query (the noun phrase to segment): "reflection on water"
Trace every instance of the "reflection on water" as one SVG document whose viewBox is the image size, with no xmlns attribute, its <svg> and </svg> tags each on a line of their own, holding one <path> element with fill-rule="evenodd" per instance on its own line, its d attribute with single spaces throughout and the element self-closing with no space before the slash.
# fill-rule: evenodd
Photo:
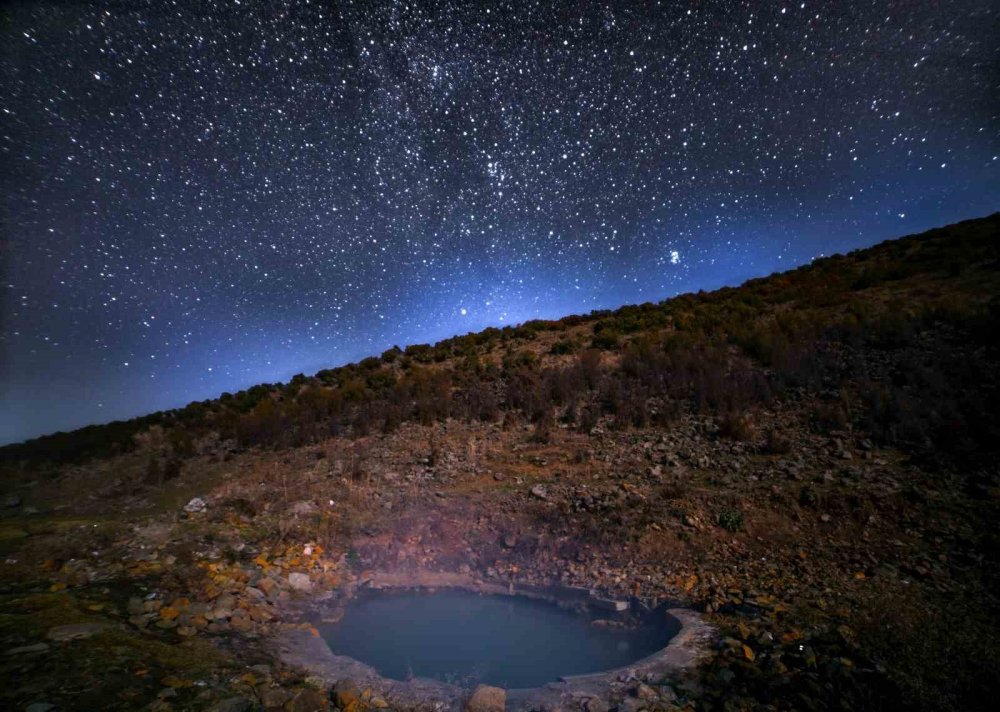
<svg viewBox="0 0 1000 712">
<path fill-rule="evenodd" d="M 352 602 L 341 621 L 321 628 L 322 635 L 334 653 L 350 656 L 376 668 L 385 677 L 403 680 L 413 676 L 428 677 L 463 685 L 481 682 L 511 688 L 532 687 L 556 680 L 561 676 L 588 673 L 624 666 L 663 648 L 679 627 L 675 620 L 662 618 L 662 623 L 631 629 L 594 625 L 588 618 L 561 609 L 551 604 L 518 597 L 485 596 L 459 591 L 447 591 L 431 594 L 412 592 L 370 593 Z"/>
</svg>

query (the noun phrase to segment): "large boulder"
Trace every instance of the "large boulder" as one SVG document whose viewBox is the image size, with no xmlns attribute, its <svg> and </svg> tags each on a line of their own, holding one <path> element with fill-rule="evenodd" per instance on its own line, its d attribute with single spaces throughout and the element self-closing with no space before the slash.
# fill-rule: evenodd
<svg viewBox="0 0 1000 712">
<path fill-rule="evenodd" d="M 506 691 L 501 688 L 485 685 L 478 685 L 475 689 L 465 705 L 465 712 L 504 712 L 506 700 Z"/>
</svg>

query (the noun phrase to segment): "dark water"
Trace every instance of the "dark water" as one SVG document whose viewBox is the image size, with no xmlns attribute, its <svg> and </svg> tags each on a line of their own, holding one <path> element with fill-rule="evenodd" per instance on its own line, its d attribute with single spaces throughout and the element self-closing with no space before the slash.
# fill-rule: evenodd
<svg viewBox="0 0 1000 712">
<path fill-rule="evenodd" d="M 435 593 L 371 593 L 352 602 L 340 622 L 320 628 L 324 639 L 335 653 L 352 657 L 373 666 L 385 677 L 403 680 L 411 676 L 428 677 L 459 684 L 484 683 L 510 688 L 533 687 L 557 680 L 561 676 L 588 673 L 624 666 L 663 648 L 679 628 L 676 621 L 661 614 L 659 624 L 626 630 L 596 626 L 587 617 L 560 609 L 552 604 L 519 597 L 485 596 L 455 590 Z"/>
</svg>

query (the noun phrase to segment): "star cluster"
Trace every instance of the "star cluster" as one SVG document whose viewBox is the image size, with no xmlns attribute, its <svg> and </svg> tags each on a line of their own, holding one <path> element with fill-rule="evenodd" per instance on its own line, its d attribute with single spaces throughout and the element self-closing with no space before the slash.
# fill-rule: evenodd
<svg viewBox="0 0 1000 712">
<path fill-rule="evenodd" d="M 485 327 L 669 297 L 683 291 L 732 284 L 812 259 L 998 208 L 998 10 L 991 2 L 625 2 L 283 2 L 24 2 L 8 6 L 0 29 L 3 233 L 0 344 L 0 441 L 125 417 L 345 362 L 399 344 L 424 342 Z"/>
</svg>

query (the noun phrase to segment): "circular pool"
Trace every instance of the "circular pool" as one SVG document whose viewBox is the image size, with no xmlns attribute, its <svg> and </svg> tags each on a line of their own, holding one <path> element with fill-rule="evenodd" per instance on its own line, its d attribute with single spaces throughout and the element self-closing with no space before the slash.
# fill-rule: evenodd
<svg viewBox="0 0 1000 712">
<path fill-rule="evenodd" d="M 584 613 L 566 609 L 550 602 L 519 596 L 485 595 L 460 590 L 412 591 L 365 591 L 349 603 L 339 622 L 320 626 L 320 634 L 334 653 L 366 663 L 387 679 L 429 678 L 459 685 L 482 683 L 508 688 L 536 687 L 565 677 L 621 668 L 664 648 L 681 626 L 676 619 L 661 612 L 641 619 L 612 618 L 613 614 L 589 609 Z"/>
</svg>

